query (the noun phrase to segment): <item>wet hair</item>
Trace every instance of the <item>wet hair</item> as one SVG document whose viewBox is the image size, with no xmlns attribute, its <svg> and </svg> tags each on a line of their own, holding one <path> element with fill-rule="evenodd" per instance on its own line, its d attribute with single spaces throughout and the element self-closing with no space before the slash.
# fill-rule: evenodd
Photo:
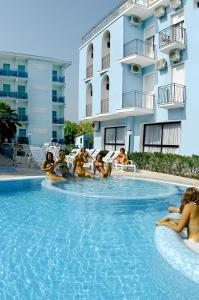
<svg viewBox="0 0 199 300">
<path fill-rule="evenodd" d="M 199 190 L 197 188 L 193 187 L 189 187 L 185 192 L 181 200 L 180 211 L 181 214 L 183 210 L 185 206 L 185 205 L 191 203 L 191 202 L 197 204 L 195 205 L 199 205 Z"/>
<path fill-rule="evenodd" d="M 52 152 L 49 152 L 49 150 L 46 154 L 46 161 L 50 160 L 48 158 L 49 154 L 50 154 L 52 158 L 52 162 L 54 163 L 54 160 Z"/>
</svg>

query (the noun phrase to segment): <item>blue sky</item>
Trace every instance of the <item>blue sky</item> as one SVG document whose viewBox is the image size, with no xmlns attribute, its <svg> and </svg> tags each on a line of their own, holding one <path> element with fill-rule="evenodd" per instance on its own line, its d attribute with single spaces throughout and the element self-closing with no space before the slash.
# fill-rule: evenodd
<svg viewBox="0 0 199 300">
<path fill-rule="evenodd" d="M 0 50 L 5 51 L 18 52 L 66 59 L 71 60 L 73 64 L 67 72 L 67 104 L 66 108 L 73 120 L 77 120 L 78 78 L 78 71 L 79 49 L 81 42 L 81 38 L 87 31 L 93 25 L 119 2 L 118 0 L 80 0 L 76 1 L 60 0 L 0 0 Z M 68 117 L 67 112 L 65 117 Z"/>
</svg>

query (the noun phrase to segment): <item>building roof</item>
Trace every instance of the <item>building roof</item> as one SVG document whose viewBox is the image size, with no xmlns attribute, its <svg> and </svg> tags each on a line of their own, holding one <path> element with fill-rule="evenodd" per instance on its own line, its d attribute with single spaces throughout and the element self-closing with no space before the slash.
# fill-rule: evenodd
<svg viewBox="0 0 199 300">
<path fill-rule="evenodd" d="M 63 59 L 59 59 L 55 58 L 41 56 L 29 54 L 16 53 L 14 52 L 0 51 L 0 57 L 8 57 L 12 58 L 15 57 L 27 60 L 28 59 L 34 59 L 43 61 L 50 62 L 54 64 L 61 65 L 66 68 L 70 66 L 72 63 L 71 61 L 67 61 Z"/>
</svg>

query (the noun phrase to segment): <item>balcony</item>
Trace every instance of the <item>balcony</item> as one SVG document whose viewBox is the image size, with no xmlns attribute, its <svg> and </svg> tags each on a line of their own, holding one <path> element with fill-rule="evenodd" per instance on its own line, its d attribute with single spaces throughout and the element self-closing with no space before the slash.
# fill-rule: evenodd
<svg viewBox="0 0 199 300">
<path fill-rule="evenodd" d="M 155 48 L 154 44 L 143 41 L 138 39 L 135 39 L 131 41 L 124 45 L 123 54 L 124 52 L 124 57 L 120 60 L 119 61 L 120 63 L 129 64 L 136 64 L 142 66 L 140 67 L 145 67 L 151 65 L 155 63 Z"/>
<path fill-rule="evenodd" d="M 101 114 L 105 114 L 109 113 L 109 98 L 105 98 L 107 99 L 102 99 L 101 102 Z"/>
<path fill-rule="evenodd" d="M 65 76 L 61 76 L 53 75 L 52 77 L 52 81 L 55 83 L 59 83 L 64 84 L 65 82 Z"/>
<path fill-rule="evenodd" d="M 26 100 L 28 99 L 28 95 L 29 94 L 20 92 L 18 93 L 17 94 L 17 99 Z"/>
<path fill-rule="evenodd" d="M 184 107 L 186 98 L 186 89 L 184 85 L 174 83 L 172 84 L 171 84 L 159 87 L 158 92 L 158 103 L 157 103 L 159 107 L 167 109 L 179 108 Z"/>
<path fill-rule="evenodd" d="M 5 98 L 16 99 L 17 97 L 17 92 L 5 91 L 0 91 L 0 98 Z"/>
<path fill-rule="evenodd" d="M 170 0 L 147 0 L 147 6 L 149 10 L 152 9 L 154 9 L 159 6 L 162 5 L 166 7 L 167 6 L 169 6 L 170 2 Z"/>
<path fill-rule="evenodd" d="M 154 106 L 154 95 L 149 93 L 138 91 L 134 90 L 136 91 L 132 91 L 124 93 L 123 92 L 122 99 L 122 108 L 117 110 L 120 117 L 136 116 L 153 114 L 154 112 L 153 108 Z"/>
<path fill-rule="evenodd" d="M 56 118 L 54 116 L 52 120 L 53 124 L 59 124 L 63 125 L 64 123 L 64 118 Z"/>
<path fill-rule="evenodd" d="M 89 66 L 86 68 L 86 81 L 91 80 L 93 76 L 93 64 Z"/>
<path fill-rule="evenodd" d="M 21 122 L 28 122 L 28 116 L 26 115 L 18 115 L 18 120 Z"/>
<path fill-rule="evenodd" d="M 165 53 L 169 53 L 171 50 L 175 49 L 179 49 L 181 50 L 185 49 L 186 45 L 186 30 L 180 25 L 173 25 L 159 32 L 159 50 Z"/>
<path fill-rule="evenodd" d="M 65 100 L 65 97 L 60 97 L 54 96 L 53 95 L 52 100 L 53 103 L 64 104 Z"/>
<path fill-rule="evenodd" d="M 64 139 L 59 139 L 58 142 L 60 144 L 64 144 Z"/>
<path fill-rule="evenodd" d="M 92 103 L 88 104 L 86 104 L 86 117 L 91 117 L 92 115 Z"/>
<path fill-rule="evenodd" d="M 0 69 L 0 76 L 3 77 L 18 78 L 22 78 L 27 79 L 28 77 L 28 73 L 24 71 L 8 70 Z"/>
<path fill-rule="evenodd" d="M 103 57 L 102 58 L 102 70 L 105 70 L 110 68 L 110 54 L 107 55 Z"/>
</svg>

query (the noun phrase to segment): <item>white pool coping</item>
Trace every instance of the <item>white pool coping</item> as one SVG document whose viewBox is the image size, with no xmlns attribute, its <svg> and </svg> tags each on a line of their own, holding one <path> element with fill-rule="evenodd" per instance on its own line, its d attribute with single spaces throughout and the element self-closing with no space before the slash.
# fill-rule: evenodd
<svg viewBox="0 0 199 300">
<path fill-rule="evenodd" d="M 192 241 L 186 240 L 181 236 L 177 233 L 170 229 L 164 226 L 156 227 L 154 236 L 157 249 L 163 258 L 175 269 L 181 272 L 185 276 L 191 280 L 199 284 L 199 252 L 197 252 L 197 248 L 199 247 L 199 243 L 196 243 Z M 179 214 L 172 214 L 172 218 L 173 217 L 179 218 Z"/>
</svg>

